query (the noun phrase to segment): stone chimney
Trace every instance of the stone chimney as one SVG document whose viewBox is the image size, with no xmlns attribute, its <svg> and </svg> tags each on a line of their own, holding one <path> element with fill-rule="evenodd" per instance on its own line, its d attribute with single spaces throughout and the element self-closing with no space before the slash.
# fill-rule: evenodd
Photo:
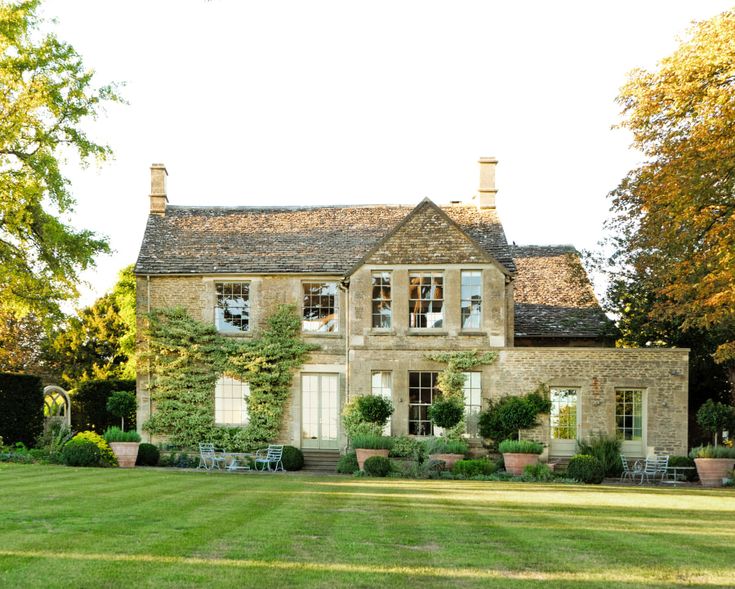
<svg viewBox="0 0 735 589">
<path fill-rule="evenodd" d="M 495 187 L 495 172 L 498 161 L 495 157 L 482 157 L 479 159 L 480 169 L 480 183 L 477 198 L 477 205 L 479 209 L 494 209 L 496 206 L 496 198 L 497 190 Z"/>
<path fill-rule="evenodd" d="M 167 205 L 168 201 L 166 189 L 166 181 L 167 171 L 165 165 L 161 163 L 153 163 L 151 169 L 150 213 L 153 214 L 165 215 Z"/>
</svg>

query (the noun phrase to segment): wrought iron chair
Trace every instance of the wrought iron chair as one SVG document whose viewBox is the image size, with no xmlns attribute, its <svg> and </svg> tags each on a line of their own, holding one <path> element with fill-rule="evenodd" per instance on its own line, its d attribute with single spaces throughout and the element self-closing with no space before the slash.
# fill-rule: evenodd
<svg viewBox="0 0 735 589">
<path fill-rule="evenodd" d="M 620 478 L 620 482 L 623 482 L 626 478 L 633 482 L 634 478 L 639 472 L 640 468 L 636 469 L 636 467 L 640 467 L 640 463 L 635 462 L 632 468 L 626 456 L 621 455 L 622 469 L 622 473 Z"/>
<path fill-rule="evenodd" d="M 262 471 L 268 470 L 269 471 L 275 472 L 279 470 L 285 471 L 282 461 L 283 445 L 270 445 L 266 448 L 257 450 L 255 454 L 255 469 Z"/>
<path fill-rule="evenodd" d="M 202 468 L 206 470 L 212 470 L 215 468 L 220 469 L 225 465 L 226 457 L 215 449 L 213 444 L 209 443 L 199 443 L 200 456 L 200 460 L 198 468 Z"/>
</svg>

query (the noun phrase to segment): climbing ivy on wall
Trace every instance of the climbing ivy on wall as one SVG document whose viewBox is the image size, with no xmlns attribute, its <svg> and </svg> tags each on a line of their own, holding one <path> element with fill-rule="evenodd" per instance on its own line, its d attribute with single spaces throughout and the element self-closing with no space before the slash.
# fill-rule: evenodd
<svg viewBox="0 0 735 589">
<path fill-rule="evenodd" d="M 269 319 L 261 337 L 243 341 L 221 336 L 213 325 L 194 320 L 182 308 L 153 310 L 148 317 L 148 350 L 144 357 L 149 363 L 151 374 L 150 394 L 155 407 L 153 415 L 142 427 L 153 435 L 165 435 L 171 444 L 193 446 L 202 441 L 213 441 L 232 450 L 248 450 L 278 438 L 294 370 L 303 364 L 306 354 L 317 347 L 303 343 L 300 337 L 300 321 L 292 306 L 282 305 Z M 225 428 L 216 426 L 214 420 L 214 390 L 217 381 L 224 374 L 248 382 L 250 390 L 248 401 L 249 425 L 244 428 Z"/>
<path fill-rule="evenodd" d="M 464 394 L 463 389 L 466 377 L 463 373 L 471 370 L 476 366 L 490 364 L 496 360 L 498 354 L 494 352 L 487 352 L 480 354 L 476 349 L 471 351 L 451 352 L 428 354 L 427 359 L 448 365 L 437 377 L 437 387 L 442 393 L 443 400 L 454 402 L 464 407 Z M 444 433 L 447 438 L 459 438 L 465 431 L 464 417 L 457 425 Z"/>
</svg>

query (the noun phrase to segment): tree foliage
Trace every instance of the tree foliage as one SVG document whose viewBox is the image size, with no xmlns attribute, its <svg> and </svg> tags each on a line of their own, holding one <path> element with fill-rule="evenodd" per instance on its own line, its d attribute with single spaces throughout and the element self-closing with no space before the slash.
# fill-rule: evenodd
<svg viewBox="0 0 735 589">
<path fill-rule="evenodd" d="M 731 384 L 735 387 L 735 217 L 735 44 L 735 11 L 730 11 L 696 25 L 674 53 L 661 61 L 655 71 L 636 70 L 631 73 L 618 99 L 623 111 L 622 126 L 632 132 L 634 145 L 644 156 L 644 162 L 629 173 L 612 193 L 614 218 L 608 227 L 613 230 L 615 251 L 610 262 L 618 268 L 624 285 L 637 284 L 651 299 L 643 321 L 670 322 L 683 332 L 695 329 L 706 330 L 717 338 L 714 358 L 729 368 Z"/>
<path fill-rule="evenodd" d="M 124 379 L 135 378 L 135 344 L 136 330 L 135 307 L 135 278 L 132 264 L 122 270 L 112 291 L 100 298 L 92 305 L 79 311 L 76 316 L 68 318 L 65 324 L 53 337 L 50 354 L 64 383 L 71 388 L 82 382 L 91 379 Z"/>
<path fill-rule="evenodd" d="M 85 67 L 81 57 L 71 46 L 52 35 L 40 33 L 37 12 L 40 0 L 0 3 L 0 307 L 22 317 L 33 310 L 40 316 L 58 312 L 58 302 L 75 296 L 79 272 L 91 266 L 95 254 L 109 250 L 106 241 L 88 230 L 77 230 L 68 222 L 75 202 L 62 167 L 67 158 L 75 155 L 82 163 L 105 160 L 110 154 L 110 149 L 93 141 L 84 130 L 85 122 L 95 119 L 104 102 L 120 100 L 113 86 L 94 86 L 92 71 Z"/>
<path fill-rule="evenodd" d="M 3 309 L 0 304 L 0 372 L 14 372 L 41 375 L 47 370 L 44 361 L 47 344 L 47 333 L 43 322 L 34 314 L 30 314 L 20 317 L 9 311 Z"/>
</svg>

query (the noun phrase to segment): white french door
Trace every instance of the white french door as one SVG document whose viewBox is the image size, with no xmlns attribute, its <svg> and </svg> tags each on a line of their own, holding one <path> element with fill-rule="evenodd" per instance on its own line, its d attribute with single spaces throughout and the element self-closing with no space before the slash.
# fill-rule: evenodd
<svg viewBox="0 0 735 589">
<path fill-rule="evenodd" d="M 338 449 L 339 381 L 339 374 L 332 374 L 302 373 L 301 379 L 302 401 L 302 429 L 301 440 L 303 448 L 326 449 Z"/>
</svg>

